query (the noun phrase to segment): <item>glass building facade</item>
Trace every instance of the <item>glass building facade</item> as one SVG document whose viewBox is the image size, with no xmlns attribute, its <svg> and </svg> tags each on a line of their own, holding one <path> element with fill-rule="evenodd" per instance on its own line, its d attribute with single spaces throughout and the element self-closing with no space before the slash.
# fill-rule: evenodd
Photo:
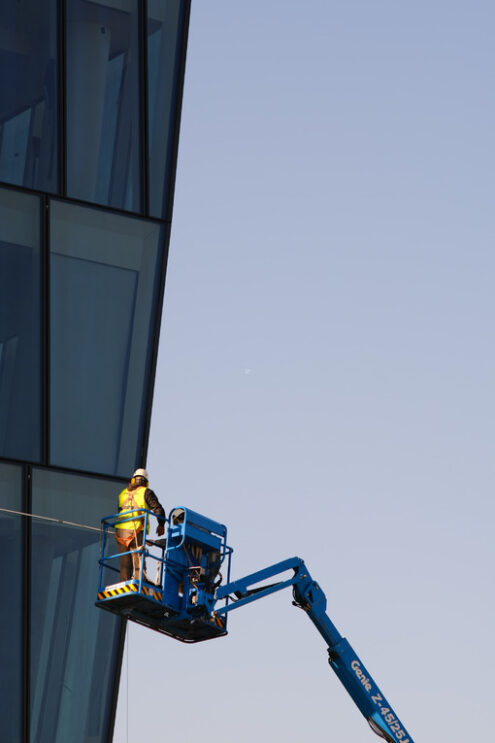
<svg viewBox="0 0 495 743">
<path fill-rule="evenodd" d="M 0 607 L 0 697 L 7 712 L 0 718 L 0 739 L 14 743 L 104 743 L 112 738 L 125 628 L 120 619 L 95 608 L 100 517 L 116 511 L 116 496 L 135 467 L 145 465 L 170 229 L 189 15 L 189 0 L 0 0 L 0 534 L 0 547 L 7 584 Z"/>
</svg>

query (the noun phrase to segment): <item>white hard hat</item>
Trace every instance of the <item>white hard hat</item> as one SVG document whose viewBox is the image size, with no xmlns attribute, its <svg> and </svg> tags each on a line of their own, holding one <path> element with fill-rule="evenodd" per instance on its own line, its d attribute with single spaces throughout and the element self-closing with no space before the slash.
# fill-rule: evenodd
<svg viewBox="0 0 495 743">
<path fill-rule="evenodd" d="M 140 468 L 133 473 L 133 478 L 137 477 L 141 477 L 149 481 L 149 476 L 147 470 Z"/>
</svg>

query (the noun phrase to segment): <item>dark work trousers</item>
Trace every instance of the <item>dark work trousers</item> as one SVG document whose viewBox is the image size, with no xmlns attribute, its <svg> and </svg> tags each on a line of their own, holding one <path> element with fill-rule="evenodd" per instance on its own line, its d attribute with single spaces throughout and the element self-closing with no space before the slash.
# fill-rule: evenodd
<svg viewBox="0 0 495 743">
<path fill-rule="evenodd" d="M 135 553 L 123 555 L 120 559 L 120 580 L 125 581 L 129 580 L 133 577 L 140 579 L 141 555 Z M 126 541 L 130 539 L 128 547 L 116 540 L 118 553 L 123 553 L 137 548 L 143 545 L 144 535 L 144 530 L 142 529 L 136 533 L 132 530 L 122 529 L 116 529 L 117 536 Z M 137 535 L 137 544 L 136 542 Z"/>
</svg>

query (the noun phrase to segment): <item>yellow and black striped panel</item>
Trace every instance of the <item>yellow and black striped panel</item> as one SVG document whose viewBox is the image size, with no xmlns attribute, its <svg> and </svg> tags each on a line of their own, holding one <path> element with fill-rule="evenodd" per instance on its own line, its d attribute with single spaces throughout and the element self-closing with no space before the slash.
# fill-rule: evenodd
<svg viewBox="0 0 495 743">
<path fill-rule="evenodd" d="M 142 590 L 145 595 L 151 597 L 160 602 L 161 602 L 162 598 L 162 595 L 160 591 L 150 588 L 152 587 L 143 586 Z"/>
<path fill-rule="evenodd" d="M 101 600 L 115 597 L 131 593 L 138 593 L 138 584 L 132 583 L 120 587 L 102 591 L 98 593 L 98 599 Z M 162 596 L 161 592 L 150 587 L 142 586 L 142 592 L 144 595 L 154 599 L 159 602 L 161 602 Z"/>
<path fill-rule="evenodd" d="M 225 627 L 226 622 L 225 621 L 225 617 L 221 617 L 217 615 L 214 615 L 214 622 L 219 628 L 224 629 Z"/>
<path fill-rule="evenodd" d="M 98 599 L 111 598 L 120 595 L 126 594 L 132 592 L 137 592 L 138 585 L 134 584 L 128 584 L 121 587 L 103 591 L 98 593 Z"/>
</svg>

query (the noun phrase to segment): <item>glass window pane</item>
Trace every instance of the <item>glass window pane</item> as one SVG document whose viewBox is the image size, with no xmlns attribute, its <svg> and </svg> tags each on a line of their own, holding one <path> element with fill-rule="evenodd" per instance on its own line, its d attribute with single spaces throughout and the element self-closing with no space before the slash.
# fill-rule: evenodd
<svg viewBox="0 0 495 743">
<path fill-rule="evenodd" d="M 67 0 L 67 194 L 71 197 L 139 212 L 141 203 L 140 184 L 140 120 L 138 22 L 138 0 Z"/>
<path fill-rule="evenodd" d="M 158 224 L 54 201 L 51 210 L 51 341 L 51 428 L 50 455 L 52 463 L 80 470 L 126 476 L 138 461 L 142 439 L 144 406 L 149 382 L 150 358 L 154 327 L 161 255 L 161 228 Z"/>
<path fill-rule="evenodd" d="M 22 517 L 0 512 L 0 560 L 4 567 L 2 579 L 2 599 L 0 603 L 0 697 L 4 712 L 1 717 L 0 727 L 1 739 L 7 741 L 22 741 L 22 702 L 23 632 L 23 574 L 22 557 L 23 553 L 22 530 Z M 2 508 L 22 511 L 22 471 L 20 467 L 0 463 L 0 504 Z"/>
<path fill-rule="evenodd" d="M 185 6 L 183 0 L 148 0 L 147 32 L 148 36 L 148 128 L 149 150 L 149 190 L 150 216 L 168 218 L 166 211 L 170 186 L 172 149 L 174 144 L 174 127 L 178 92 L 178 77 Z"/>
<path fill-rule="evenodd" d="M 23 2 L 4 2 L 1 6 L 0 33 L 0 88 L 2 92 L 0 99 L 0 180 L 15 184 L 56 193 L 58 186 L 58 160 L 57 143 L 58 139 L 57 80 L 57 0 L 23 0 Z"/>
<path fill-rule="evenodd" d="M 40 461 L 40 398 L 41 380 L 40 357 L 40 287 L 39 202 L 37 197 L 0 188 L 0 457 Z"/>
<path fill-rule="evenodd" d="M 117 662 L 120 619 L 93 606 L 98 577 L 99 532 L 32 519 L 31 666 L 31 740 L 37 743 L 103 743 L 108 740 L 109 713 Z M 100 516 L 113 512 L 120 483 L 41 470 L 33 470 L 32 508 L 34 513 L 90 525 L 99 525 Z"/>
</svg>

